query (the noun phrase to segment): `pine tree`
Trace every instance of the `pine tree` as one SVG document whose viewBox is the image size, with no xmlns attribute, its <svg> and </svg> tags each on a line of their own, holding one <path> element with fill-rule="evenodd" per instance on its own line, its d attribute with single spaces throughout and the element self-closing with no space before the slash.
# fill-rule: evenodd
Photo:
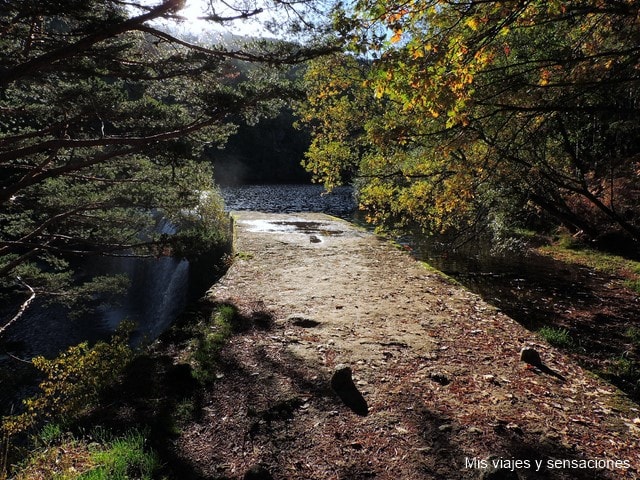
<svg viewBox="0 0 640 480">
<path fill-rule="evenodd" d="M 293 64 L 327 50 L 326 46 L 304 48 L 293 42 L 260 41 L 249 45 L 206 45 L 187 42 L 159 26 L 159 21 L 178 20 L 183 0 L 159 0 L 148 6 L 113 0 L 1 0 L 0 5 L 0 292 L 17 306 L 6 321 L 18 318 L 36 296 L 48 296 L 63 301 L 89 297 L 92 292 L 122 289 L 122 278 L 81 279 L 76 271 L 77 259 L 100 255 L 192 255 L 224 240 L 220 199 L 212 189 L 211 166 L 198 161 L 203 147 L 222 146 L 240 120 L 254 120 L 275 112 L 289 94 L 290 85 L 275 66 Z M 263 9 L 236 10 L 230 15 L 217 14 L 212 3 L 210 21 L 215 24 L 258 15 Z M 159 235 L 155 226 L 159 215 L 182 227 L 177 235 Z M 243 62 L 259 65 L 248 71 Z"/>
</svg>

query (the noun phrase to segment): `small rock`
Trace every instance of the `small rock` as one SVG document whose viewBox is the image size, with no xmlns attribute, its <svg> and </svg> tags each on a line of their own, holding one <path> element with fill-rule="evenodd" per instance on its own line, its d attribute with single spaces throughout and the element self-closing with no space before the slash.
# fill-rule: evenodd
<svg viewBox="0 0 640 480">
<path fill-rule="evenodd" d="M 523 347 L 520 353 L 520 360 L 530 365 L 537 367 L 542 365 L 542 361 L 540 355 L 537 350 L 532 347 Z"/>
<path fill-rule="evenodd" d="M 443 386 L 445 386 L 451 383 L 451 379 L 444 373 L 440 372 L 432 372 L 429 376 L 430 379 L 439 384 Z"/>
<path fill-rule="evenodd" d="M 295 326 L 305 328 L 313 328 L 319 326 L 320 322 L 316 320 L 306 316 L 299 314 L 293 314 L 286 318 L 288 322 Z"/>
<path fill-rule="evenodd" d="M 310 235 L 310 237 L 309 238 L 311 243 L 320 243 L 323 241 L 320 238 L 314 235 Z"/>
<path fill-rule="evenodd" d="M 260 465 L 253 465 L 245 474 L 242 480 L 273 480 L 273 476 L 270 473 L 264 466 Z"/>
<path fill-rule="evenodd" d="M 338 364 L 335 369 L 331 381 L 332 388 L 347 407 L 348 407 L 355 413 L 362 416 L 368 415 L 368 404 L 357 388 L 353 381 L 351 368 L 347 365 L 343 364 Z"/>
<path fill-rule="evenodd" d="M 510 469 L 502 467 L 498 465 L 494 465 L 493 459 L 500 458 L 495 456 L 492 456 L 487 459 L 489 467 L 485 468 L 480 475 L 480 480 L 519 480 L 520 478 L 518 474 L 514 471 Z"/>
<path fill-rule="evenodd" d="M 452 425 L 450 424 L 443 424 L 438 427 L 438 430 L 441 432 L 448 432 L 452 430 Z"/>
</svg>

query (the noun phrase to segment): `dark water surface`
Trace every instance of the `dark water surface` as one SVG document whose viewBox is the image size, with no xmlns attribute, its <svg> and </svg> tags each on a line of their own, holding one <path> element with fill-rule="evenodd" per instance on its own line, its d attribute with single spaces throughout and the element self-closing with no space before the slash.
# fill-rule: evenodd
<svg viewBox="0 0 640 480">
<path fill-rule="evenodd" d="M 224 199 L 227 211 L 242 210 L 252 210 L 273 213 L 318 212 L 325 213 L 343 218 L 351 218 L 356 206 L 352 188 L 347 186 L 337 187 L 330 194 L 320 185 L 248 185 L 244 186 L 221 187 L 221 192 Z"/>
<path fill-rule="evenodd" d="M 461 247 L 452 248 L 450 243 L 417 237 L 409 240 L 409 248 L 413 249 L 413 255 L 458 281 L 470 290 L 478 294 L 487 302 L 499 308 L 527 328 L 535 330 L 549 323 L 550 311 L 564 311 L 577 305 L 585 306 L 594 299 L 592 284 L 593 273 L 589 268 L 578 266 L 571 266 L 548 257 L 537 254 L 521 246 L 509 249 L 500 249 L 481 241 L 468 243 Z"/>
</svg>

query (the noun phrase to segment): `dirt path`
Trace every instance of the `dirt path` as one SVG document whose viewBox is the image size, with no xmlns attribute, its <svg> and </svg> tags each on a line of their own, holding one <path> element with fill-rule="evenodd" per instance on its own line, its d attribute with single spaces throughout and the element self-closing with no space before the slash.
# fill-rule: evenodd
<svg viewBox="0 0 640 480">
<path fill-rule="evenodd" d="M 392 245 L 341 220 L 319 214 L 282 215 L 245 212 L 235 214 L 235 245 L 237 259 L 224 278 L 207 293 L 212 302 L 235 304 L 257 326 L 233 338 L 223 353 L 224 366 L 203 400 L 203 416 L 178 439 L 175 447 L 201 478 L 243 478 L 250 468 L 260 464 L 276 479 L 355 479 L 578 478 L 640 478 L 640 412 L 612 387 L 591 376 L 521 326 L 474 295 L 426 268 Z M 331 388 L 331 375 L 338 364 L 348 365 L 369 411 L 352 412 Z M 532 344 L 540 353 L 548 371 L 529 369 L 518 359 L 521 347 Z M 503 471 L 493 473 L 481 463 L 502 460 Z"/>
</svg>

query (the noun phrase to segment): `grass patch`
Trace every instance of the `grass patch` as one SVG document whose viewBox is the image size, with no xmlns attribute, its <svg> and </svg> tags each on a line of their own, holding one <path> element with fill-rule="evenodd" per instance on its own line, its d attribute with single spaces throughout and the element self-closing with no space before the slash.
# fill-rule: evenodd
<svg viewBox="0 0 640 480">
<path fill-rule="evenodd" d="M 632 343 L 636 346 L 640 347 L 640 328 L 635 326 L 633 327 L 629 327 L 625 332 L 625 337 L 629 338 Z"/>
<path fill-rule="evenodd" d="M 616 255 L 592 249 L 585 246 L 570 236 L 562 236 L 552 245 L 538 248 L 541 253 L 549 255 L 558 260 L 568 263 L 580 265 L 590 268 L 598 272 L 616 276 L 622 279 L 625 286 L 639 294 L 640 292 L 640 262 Z"/>
<path fill-rule="evenodd" d="M 613 361 L 609 366 L 606 373 L 610 375 L 618 378 L 627 383 L 631 384 L 635 391 L 640 390 L 640 364 L 633 360 L 625 356 L 621 356 Z"/>
<path fill-rule="evenodd" d="M 151 480 L 161 466 L 159 458 L 155 452 L 145 448 L 146 442 L 145 435 L 136 430 L 134 430 L 121 437 L 112 438 L 108 435 L 99 439 L 103 446 L 90 448 L 90 457 L 97 466 L 79 476 L 77 480 Z"/>
<path fill-rule="evenodd" d="M 452 285 L 462 286 L 462 284 L 454 278 L 439 270 L 434 267 L 428 263 L 424 261 L 419 261 L 419 263 L 423 268 L 429 272 L 437 275 Z"/>
<path fill-rule="evenodd" d="M 171 435 L 179 435 L 184 427 L 188 425 L 190 421 L 194 418 L 196 410 L 196 406 L 192 398 L 186 398 L 177 403 L 171 415 L 167 429 Z"/>
<path fill-rule="evenodd" d="M 37 443 L 40 443 L 44 445 L 50 445 L 54 443 L 59 441 L 62 437 L 64 432 L 59 424 L 55 423 L 48 423 L 43 426 L 37 438 Z"/>
<path fill-rule="evenodd" d="M 254 254 L 250 252 L 239 251 L 235 253 L 235 258 L 236 258 L 240 260 L 250 260 L 254 258 Z"/>
<path fill-rule="evenodd" d="M 220 352 L 228 340 L 239 327 L 239 316 L 236 308 L 230 305 L 220 305 L 212 314 L 210 323 L 204 323 L 201 328 L 194 341 L 195 345 L 191 356 L 192 364 L 192 374 L 195 379 L 204 383 L 214 380 L 216 367 L 218 363 Z"/>
<path fill-rule="evenodd" d="M 568 330 L 563 328 L 556 327 L 544 326 L 538 332 L 547 342 L 553 346 L 561 348 L 570 348 L 574 346 L 574 342 Z"/>
<path fill-rule="evenodd" d="M 120 436 L 114 436 L 109 432 L 99 429 L 95 430 L 93 434 L 79 439 L 74 438 L 69 434 L 64 433 L 52 424 L 49 428 L 45 427 L 39 434 L 38 441 L 47 442 L 44 447 L 35 450 L 14 475 L 15 480 L 27 480 L 36 478 L 43 480 L 151 480 L 156 477 L 162 465 L 157 454 L 146 446 L 145 434 L 137 430 L 132 430 Z"/>
<path fill-rule="evenodd" d="M 623 283 L 626 287 L 635 292 L 640 294 L 640 278 L 637 278 L 633 279 L 629 279 L 624 281 Z"/>
<path fill-rule="evenodd" d="M 556 246 L 561 249 L 565 250 L 580 251 L 585 249 L 585 245 L 572 236 L 566 234 L 562 234 L 556 241 Z"/>
</svg>

